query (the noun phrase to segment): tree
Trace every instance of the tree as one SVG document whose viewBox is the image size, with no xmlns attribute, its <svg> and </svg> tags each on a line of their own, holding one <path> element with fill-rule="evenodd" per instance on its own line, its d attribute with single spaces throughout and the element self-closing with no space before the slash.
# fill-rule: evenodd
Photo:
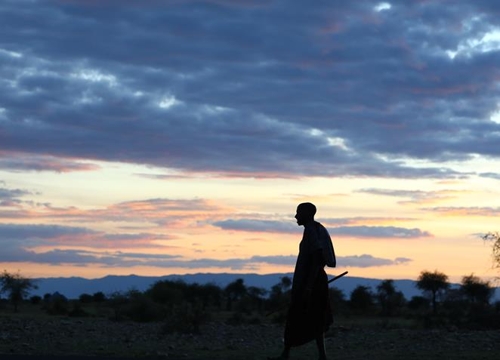
<svg viewBox="0 0 500 360">
<path fill-rule="evenodd" d="M 333 315 L 336 315 L 344 312 L 344 309 L 346 305 L 346 301 L 344 292 L 341 290 L 333 286 L 332 286 L 330 287 L 329 288 L 329 298 L 332 311 Z"/>
<path fill-rule="evenodd" d="M 82 303 L 91 303 L 93 300 L 93 296 L 91 295 L 86 293 L 82 293 L 79 297 L 79 301 Z"/>
<path fill-rule="evenodd" d="M 357 312 L 366 313 L 371 311 L 373 307 L 374 302 L 372 293 L 368 287 L 359 285 L 351 292 L 350 297 L 350 307 Z"/>
<path fill-rule="evenodd" d="M 461 290 L 462 292 L 468 300 L 472 303 L 485 304 L 489 304 L 489 302 L 494 293 L 494 289 L 493 289 L 488 281 L 482 281 L 479 277 L 472 275 L 462 277 Z"/>
<path fill-rule="evenodd" d="M 191 294 L 188 294 L 187 299 L 194 303 L 199 300 L 202 300 L 203 310 L 209 306 L 221 307 L 222 293 L 222 289 L 218 286 L 212 283 L 205 284 L 199 285 L 195 283 L 190 285 L 188 289 Z"/>
<path fill-rule="evenodd" d="M 147 296 L 148 296 L 154 301 L 158 303 L 171 306 L 175 304 L 179 304 L 184 301 L 185 291 L 188 285 L 181 281 L 160 280 L 154 283 L 146 292 Z"/>
<path fill-rule="evenodd" d="M 92 296 L 92 301 L 99 303 L 104 302 L 106 299 L 106 295 L 102 292 L 101 291 L 94 293 Z"/>
<path fill-rule="evenodd" d="M 285 313 L 280 309 L 285 309 L 290 300 L 290 288 L 292 284 L 292 280 L 289 276 L 285 276 L 280 278 L 280 282 L 272 286 L 269 295 L 267 302 L 268 309 L 271 309 L 271 313 L 279 313 L 278 321 L 284 320 Z"/>
<path fill-rule="evenodd" d="M 426 298 L 422 296 L 413 296 L 410 300 L 407 305 L 409 309 L 415 312 L 418 312 L 422 311 L 426 312 L 428 310 L 429 306 L 429 299 Z"/>
<path fill-rule="evenodd" d="M 396 310 L 400 308 L 404 305 L 405 301 L 404 295 L 400 291 L 396 291 L 392 278 L 387 280 L 383 280 L 377 287 L 377 292 L 376 296 L 382 310 L 382 315 L 387 316 L 392 316 Z"/>
<path fill-rule="evenodd" d="M 232 303 L 240 299 L 245 295 L 247 294 L 247 290 L 243 279 L 239 278 L 227 285 L 224 290 L 224 294 L 226 295 L 227 301 L 227 310 L 232 310 Z"/>
<path fill-rule="evenodd" d="M 483 240 L 492 242 L 492 249 L 493 267 L 499 269 L 500 269 L 500 233 L 496 232 L 490 232 L 482 236 Z"/>
<path fill-rule="evenodd" d="M 34 280 L 23 277 L 19 272 L 14 274 L 12 274 L 4 270 L 4 271 L 0 278 L 0 293 L 7 292 L 9 300 L 13 303 L 15 312 L 18 312 L 18 307 L 20 302 L 24 300 L 32 289 L 36 289 L 37 287 Z"/>
<path fill-rule="evenodd" d="M 264 299 L 267 293 L 267 290 L 263 288 L 253 286 L 249 286 L 247 290 L 248 296 L 251 300 L 251 301 L 254 305 L 259 311 L 263 309 Z"/>
<path fill-rule="evenodd" d="M 425 292 L 430 293 L 431 297 L 432 308 L 434 315 L 437 311 L 437 297 L 439 293 L 449 288 L 448 276 L 443 273 L 439 272 L 436 269 L 434 272 L 422 271 L 417 280 L 416 285 L 417 288 Z"/>
<path fill-rule="evenodd" d="M 281 290 L 285 293 L 289 290 L 291 289 L 292 284 L 292 280 L 290 277 L 286 276 L 280 278 L 280 282 Z"/>
</svg>

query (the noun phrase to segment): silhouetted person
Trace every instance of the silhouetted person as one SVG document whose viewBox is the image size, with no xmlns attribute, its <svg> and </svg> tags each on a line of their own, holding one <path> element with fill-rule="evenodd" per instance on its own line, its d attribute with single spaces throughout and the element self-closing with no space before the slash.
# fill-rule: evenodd
<svg viewBox="0 0 500 360">
<path fill-rule="evenodd" d="M 295 217 L 298 225 L 304 226 L 303 237 L 299 247 L 299 251 L 294 272 L 291 293 L 291 301 L 287 316 L 284 334 L 284 347 L 280 356 L 271 359 L 289 359 L 290 348 L 302 345 L 313 340 L 316 341 L 319 359 L 326 360 L 326 354 L 324 340 L 324 334 L 333 322 L 328 295 L 328 279 L 323 266 L 336 267 L 336 262 L 334 249 L 328 232 L 324 226 L 314 220 L 317 208 L 311 203 L 301 203 L 297 208 Z"/>
</svg>

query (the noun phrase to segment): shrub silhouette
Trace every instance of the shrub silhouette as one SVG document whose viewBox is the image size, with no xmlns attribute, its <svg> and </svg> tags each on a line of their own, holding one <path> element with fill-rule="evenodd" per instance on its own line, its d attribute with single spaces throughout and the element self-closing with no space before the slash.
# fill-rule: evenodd
<svg viewBox="0 0 500 360">
<path fill-rule="evenodd" d="M 194 303 L 195 304 L 186 302 L 172 306 L 166 315 L 163 328 L 163 332 L 167 334 L 176 332 L 179 333 L 191 333 L 195 334 L 200 333 L 202 325 L 210 319 L 209 313 L 204 310 L 202 305 L 200 302 Z"/>
<path fill-rule="evenodd" d="M 86 311 L 83 308 L 80 302 L 76 301 L 74 301 L 70 304 L 72 304 L 72 309 L 68 311 L 68 316 L 73 317 L 87 317 L 91 315 Z"/>
<path fill-rule="evenodd" d="M 66 297 L 57 292 L 50 295 L 45 294 L 43 302 L 43 307 L 48 314 L 53 315 L 64 315 L 68 314 L 68 306 L 69 308 L 68 300 Z"/>
<path fill-rule="evenodd" d="M 79 297 L 79 299 L 80 303 L 87 304 L 88 304 L 94 301 L 94 297 L 92 295 L 83 293 Z"/>
<path fill-rule="evenodd" d="M 37 305 L 41 303 L 42 299 L 40 296 L 36 295 L 31 297 L 30 296 L 30 300 L 29 298 L 31 304 Z"/>
<path fill-rule="evenodd" d="M 128 292 L 127 297 L 127 301 L 122 313 L 126 317 L 134 321 L 142 322 L 146 322 L 160 320 L 165 316 L 163 309 L 160 305 L 156 303 L 150 298 L 138 291 L 133 290 Z"/>
<path fill-rule="evenodd" d="M 180 281 L 175 281 L 163 280 L 155 283 L 146 291 L 146 295 L 154 301 L 160 304 L 172 306 L 183 302 L 187 286 L 184 282 Z"/>
<path fill-rule="evenodd" d="M 365 315 L 372 314 L 374 309 L 374 297 L 372 293 L 368 287 L 359 285 L 351 292 L 349 304 L 350 308 L 357 314 L 363 314 Z"/>
<path fill-rule="evenodd" d="M 376 297 L 380 306 L 382 316 L 390 317 L 400 313 L 406 302 L 406 301 L 402 292 L 396 290 L 393 279 L 387 279 L 389 280 L 384 280 L 377 286 L 377 290 Z"/>
<path fill-rule="evenodd" d="M 346 312 L 346 307 L 347 303 L 345 299 L 345 295 L 343 291 L 335 287 L 330 287 L 329 290 L 329 296 L 332 312 L 334 316 L 347 313 Z"/>
<path fill-rule="evenodd" d="M 98 303 L 106 301 L 106 295 L 102 292 L 97 292 L 92 295 L 93 301 Z"/>
</svg>

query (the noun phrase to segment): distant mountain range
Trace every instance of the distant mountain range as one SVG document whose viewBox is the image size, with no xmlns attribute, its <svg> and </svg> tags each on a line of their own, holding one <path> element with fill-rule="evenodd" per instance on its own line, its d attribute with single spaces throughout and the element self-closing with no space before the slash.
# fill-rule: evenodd
<svg viewBox="0 0 500 360">
<path fill-rule="evenodd" d="M 222 288 L 239 278 L 243 279 L 246 286 L 254 286 L 270 290 L 272 286 L 280 282 L 281 278 L 285 276 L 292 278 L 292 273 L 258 274 L 211 273 L 199 273 L 198 274 L 172 275 L 155 277 L 131 275 L 125 276 L 118 276 L 112 275 L 96 279 L 87 279 L 79 277 L 41 278 L 35 279 L 38 289 L 31 292 L 31 295 L 37 295 L 41 296 L 58 292 L 70 299 L 77 299 L 82 294 L 93 294 L 97 292 L 102 292 L 107 295 L 116 292 L 123 292 L 134 289 L 142 292 L 146 290 L 157 281 L 164 280 L 181 280 L 189 284 L 195 283 L 202 284 L 212 283 Z M 340 289 L 348 299 L 353 290 L 359 285 L 368 287 L 375 291 L 377 286 L 383 280 L 367 278 L 353 277 L 347 275 L 331 283 L 330 286 Z M 415 287 L 415 280 L 394 280 L 394 284 L 397 290 L 402 292 L 407 300 L 415 296 L 419 296 L 423 293 Z M 500 299 L 498 287 L 494 299 Z M 456 283 L 451 286 L 458 286 Z"/>
</svg>

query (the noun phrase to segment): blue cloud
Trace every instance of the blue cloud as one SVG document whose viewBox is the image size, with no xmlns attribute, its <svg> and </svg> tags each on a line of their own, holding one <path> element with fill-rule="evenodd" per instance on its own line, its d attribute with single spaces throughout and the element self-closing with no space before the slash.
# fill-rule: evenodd
<svg viewBox="0 0 500 360">
<path fill-rule="evenodd" d="M 475 175 L 451 168 L 446 161 L 464 161 L 475 155 L 499 157 L 500 124 L 489 119 L 498 108 L 499 90 L 495 83 L 500 53 L 493 42 L 484 42 L 485 34 L 497 25 L 495 3 L 457 0 L 453 7 L 441 6 L 439 1 L 393 3 L 380 12 L 375 1 L 325 2 L 312 6 L 300 1 L 228 1 L 224 0 L 152 2 L 127 1 L 128 7 L 117 1 L 3 1 L 0 12 L 5 31 L 0 34 L 0 122 L 2 138 L 0 145 L 0 168 L 13 170 L 80 171 L 93 168 L 74 159 L 86 159 L 146 164 L 162 167 L 240 176 L 266 174 L 271 177 L 316 175 L 329 176 L 370 176 L 404 178 L 459 178 Z M 412 166 L 410 159 L 424 160 L 428 166 Z M 30 161 L 34 156 L 45 161 Z"/>
</svg>

